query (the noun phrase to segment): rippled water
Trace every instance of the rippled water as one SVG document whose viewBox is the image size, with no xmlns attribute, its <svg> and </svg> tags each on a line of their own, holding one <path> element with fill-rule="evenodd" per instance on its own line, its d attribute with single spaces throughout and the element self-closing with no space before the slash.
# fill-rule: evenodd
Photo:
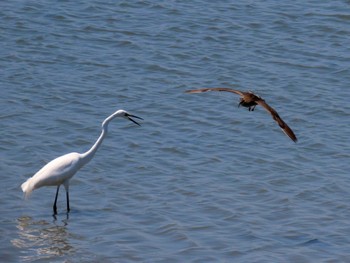
<svg viewBox="0 0 350 263">
<path fill-rule="evenodd" d="M 261 1 L 90 1 L 1 1 L 0 6 L 1 125 L 0 148 L 2 190 L 0 194 L 0 260 L 4 262 L 348 262 L 350 255 L 350 198 L 349 161 L 350 107 L 348 103 L 350 76 L 350 1 L 295 1 L 291 2 Z M 140 127 L 119 118 L 110 124 L 109 134 L 93 160 L 70 181 L 71 214 L 66 215 L 64 190 L 60 193 L 57 219 L 51 216 L 55 187 L 37 189 L 29 200 L 24 200 L 20 185 L 51 159 L 68 152 L 88 150 L 100 134 L 101 121 L 120 107 L 144 118 Z M 237 106 L 238 96 L 227 93 L 184 94 L 187 89 L 219 86 L 255 91 L 274 107 L 300 138 L 296 145 L 284 135 L 264 109 L 257 107 L 253 113 Z"/>
</svg>

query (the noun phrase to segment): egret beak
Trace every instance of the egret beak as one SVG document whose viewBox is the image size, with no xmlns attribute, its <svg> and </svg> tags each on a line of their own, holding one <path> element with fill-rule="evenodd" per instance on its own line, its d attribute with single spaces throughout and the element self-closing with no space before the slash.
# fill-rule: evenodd
<svg viewBox="0 0 350 263">
<path fill-rule="evenodd" d="M 135 118 L 143 120 L 143 118 L 133 115 L 129 114 L 127 114 L 126 117 L 131 121 L 140 126 L 141 126 L 139 123 L 132 119 L 133 118 Z"/>
</svg>

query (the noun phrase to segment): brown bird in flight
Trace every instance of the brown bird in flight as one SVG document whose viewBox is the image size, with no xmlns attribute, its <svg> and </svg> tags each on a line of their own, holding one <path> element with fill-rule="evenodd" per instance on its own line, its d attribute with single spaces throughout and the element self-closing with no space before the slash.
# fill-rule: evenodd
<svg viewBox="0 0 350 263">
<path fill-rule="evenodd" d="M 241 96 L 240 101 L 238 105 L 238 107 L 242 105 L 242 106 L 247 107 L 249 111 L 254 111 L 255 107 L 259 105 L 266 109 L 272 116 L 272 117 L 278 124 L 281 128 L 284 133 L 288 136 L 295 142 L 297 142 L 297 139 L 294 133 L 290 127 L 285 123 L 275 110 L 266 103 L 265 100 L 251 92 L 245 92 L 228 88 L 201 88 L 203 89 L 187 90 L 186 93 L 200 93 L 210 91 L 223 91 L 235 93 Z"/>
</svg>

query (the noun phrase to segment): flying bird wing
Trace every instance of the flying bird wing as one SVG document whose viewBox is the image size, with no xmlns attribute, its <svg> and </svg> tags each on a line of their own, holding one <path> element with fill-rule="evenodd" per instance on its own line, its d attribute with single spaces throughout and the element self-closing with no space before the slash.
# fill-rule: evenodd
<svg viewBox="0 0 350 263">
<path fill-rule="evenodd" d="M 238 90 L 236 90 L 228 88 L 200 88 L 202 89 L 188 90 L 184 92 L 189 93 L 200 93 L 210 91 L 222 91 L 235 93 L 243 97 L 244 95 L 244 93 Z"/>
<path fill-rule="evenodd" d="M 272 116 L 272 117 L 278 124 L 284 133 L 288 136 L 295 142 L 297 142 L 297 138 L 292 130 L 282 119 L 276 111 L 265 102 L 265 100 L 261 99 L 259 100 L 258 100 L 255 102 L 267 110 Z"/>
</svg>

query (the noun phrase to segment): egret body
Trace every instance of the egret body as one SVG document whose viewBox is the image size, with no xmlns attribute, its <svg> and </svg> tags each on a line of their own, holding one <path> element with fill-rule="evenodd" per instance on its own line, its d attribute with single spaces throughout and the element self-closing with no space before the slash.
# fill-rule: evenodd
<svg viewBox="0 0 350 263">
<path fill-rule="evenodd" d="M 83 153 L 72 152 L 56 158 L 48 163 L 43 167 L 33 176 L 21 185 L 22 190 L 27 198 L 35 189 L 45 186 L 57 186 L 57 190 L 53 207 L 54 215 L 57 214 L 57 206 L 56 206 L 59 189 L 61 185 L 64 185 L 66 192 L 67 208 L 67 212 L 70 212 L 69 201 L 69 182 L 76 172 L 92 159 L 107 134 L 108 129 L 108 125 L 115 117 L 123 117 L 139 125 L 141 125 L 131 118 L 135 118 L 142 119 L 142 118 L 132 115 L 123 110 L 118 110 L 103 121 L 102 126 L 102 131 L 99 137 L 95 143 L 87 152 Z"/>
</svg>

